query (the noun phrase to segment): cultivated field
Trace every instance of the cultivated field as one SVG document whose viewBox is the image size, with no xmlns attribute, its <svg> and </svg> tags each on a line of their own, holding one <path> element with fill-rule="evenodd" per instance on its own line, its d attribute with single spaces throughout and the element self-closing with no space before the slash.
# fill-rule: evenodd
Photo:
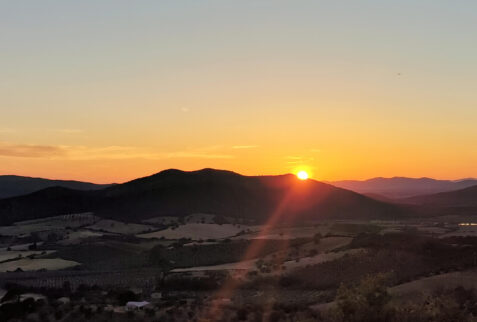
<svg viewBox="0 0 477 322">
<path fill-rule="evenodd" d="M 101 219 L 89 213 L 84 214 L 73 214 L 51 217 L 40 219 L 17 222 L 10 226 L 0 226 L 0 235 L 6 236 L 25 237 L 29 236 L 32 233 L 37 233 L 49 231 L 60 231 L 66 228 L 76 228 L 92 224 Z"/>
<path fill-rule="evenodd" d="M 11 250 L 13 251 L 0 250 L 0 263 L 4 262 L 8 260 L 17 259 L 27 257 L 34 255 L 45 255 L 54 253 L 56 251 L 19 251 Z"/>
<path fill-rule="evenodd" d="M 200 308 L 228 305 L 232 313 L 251 305 L 294 308 L 293 318 L 302 314 L 310 317 L 318 310 L 321 314 L 337 308 L 335 298 L 340 285 L 349 287 L 370 275 L 387 274 L 390 278 L 389 292 L 393 303 L 403 303 L 431 296 L 437 291 L 460 286 L 477 287 L 477 274 L 473 269 L 473 244 L 477 245 L 477 240 L 460 238 L 471 238 L 476 231 L 474 225 L 460 226 L 454 223 L 437 223 L 433 221 L 390 221 L 370 222 L 357 220 L 347 221 L 328 221 L 319 223 L 269 227 L 227 223 L 227 218 L 204 214 L 195 214 L 181 218 L 171 217 L 153 218 L 141 223 L 127 223 L 115 220 L 101 219 L 92 215 L 54 217 L 18 223 L 0 229 L 3 233 L 0 248 L 0 272 L 5 285 L 16 285 L 27 288 L 30 293 L 41 294 L 46 290 L 69 290 L 89 295 L 87 302 L 115 312 L 115 317 L 126 317 L 128 313 L 114 292 L 133 292 L 132 299 L 151 302 L 158 319 L 167 312 L 162 306 L 176 299 L 186 302 L 201 298 Z M 221 285 L 235 285 L 232 294 L 225 298 L 213 299 Z M 147 314 L 143 312 L 136 317 L 146 320 Z M 152 294 L 162 293 L 160 299 L 153 299 Z M 56 300 L 46 296 L 48 301 Z"/>
<path fill-rule="evenodd" d="M 219 239 L 232 237 L 245 230 L 246 229 L 250 229 L 246 226 L 241 225 L 223 224 L 221 225 L 215 224 L 189 223 L 187 224 L 181 225 L 176 228 L 174 227 L 159 231 L 143 234 L 139 234 L 138 237 L 143 238 L 154 238 L 177 239 L 186 238 L 194 240 Z"/>
<path fill-rule="evenodd" d="M 393 296 L 396 301 L 406 302 L 407 301 L 415 301 L 426 297 L 440 290 L 449 289 L 454 289 L 460 287 L 468 289 L 477 289 L 477 270 L 468 270 L 466 271 L 446 273 L 420 279 L 395 286 L 389 289 L 389 293 Z"/>
<path fill-rule="evenodd" d="M 68 234 L 66 235 L 64 240 L 58 241 L 58 244 L 63 245 L 71 245 L 78 244 L 85 240 L 85 239 L 104 236 L 104 233 L 85 229 L 80 230 L 68 232 Z"/>
<path fill-rule="evenodd" d="M 64 260 L 60 258 L 52 259 L 42 259 L 44 258 L 34 259 L 24 258 L 18 260 L 0 263 L 0 272 L 14 271 L 18 269 L 25 271 L 34 271 L 43 269 L 50 270 L 58 270 L 62 269 L 69 268 L 79 265 L 79 263 L 72 261 Z"/>
<path fill-rule="evenodd" d="M 154 227 L 149 225 L 129 223 L 124 223 L 119 221 L 113 220 L 109 220 L 104 219 L 99 221 L 92 225 L 86 227 L 86 228 L 94 231 L 107 232 L 112 233 L 129 235 L 138 234 L 145 232 L 154 230 Z"/>
</svg>

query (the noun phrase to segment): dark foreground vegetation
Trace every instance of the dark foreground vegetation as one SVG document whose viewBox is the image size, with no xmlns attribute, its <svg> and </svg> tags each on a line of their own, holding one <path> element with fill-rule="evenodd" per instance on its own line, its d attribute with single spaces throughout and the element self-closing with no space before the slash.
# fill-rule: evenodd
<svg viewBox="0 0 477 322">
<path fill-rule="evenodd" d="M 442 290 L 424 298 L 422 302 L 416 303 L 408 303 L 397 306 L 392 304 L 392 299 L 387 290 L 389 284 L 387 275 L 380 274 L 372 276 L 366 277 L 359 282 L 347 287 L 341 286 L 338 290 L 335 300 L 335 306 L 319 316 L 319 320 L 323 321 L 348 322 L 378 322 L 382 321 L 397 322 L 429 322 L 474 321 L 477 310 L 477 296 L 474 290 L 468 290 L 461 287 L 453 289 Z"/>
<path fill-rule="evenodd" d="M 223 302 L 218 305 L 219 315 L 211 315 L 213 310 L 217 309 L 206 295 L 199 293 L 186 297 L 172 294 L 161 300 L 151 304 L 142 310 L 118 311 L 114 308 L 124 306 L 128 301 L 138 301 L 141 296 L 127 289 L 106 289 L 82 286 L 72 292 L 66 285 L 59 289 L 26 289 L 19 286 L 9 285 L 9 289 L 0 306 L 0 321 L 172 321 L 218 321 L 238 321 L 320 321 L 343 322 L 378 322 L 382 321 L 397 322 L 406 321 L 411 322 L 431 322 L 474 321 L 477 313 L 477 295 L 475 291 L 460 287 L 438 291 L 425 297 L 418 303 L 408 303 L 395 305 L 392 297 L 387 290 L 390 285 L 389 274 L 379 274 L 366 277 L 355 283 L 340 286 L 332 304 L 327 310 L 317 310 L 302 304 L 270 303 L 252 303 L 238 304 Z M 37 300 L 31 299 L 19 301 L 19 294 L 40 291 L 45 295 L 44 299 Z"/>
<path fill-rule="evenodd" d="M 259 251 L 248 258 L 246 250 L 251 247 L 252 240 L 215 240 L 189 245 L 190 240 L 183 239 L 172 242 L 162 241 L 150 249 L 139 252 L 132 251 L 142 241 L 132 238 L 101 238 L 94 242 L 58 249 L 62 257 L 82 261 L 85 265 L 70 271 L 2 274 L 6 294 L 0 302 L 0 321 L 264 321 L 330 321 L 334 322 L 397 321 L 473 321 L 477 310 L 477 295 L 473 289 L 462 287 L 446 287 L 424 294 L 416 300 L 408 301 L 390 291 L 394 286 L 432 276 L 440 276 L 450 272 L 470 271 L 476 267 L 477 237 L 459 237 L 437 238 L 413 230 L 383 235 L 373 226 L 333 226 L 334 235 L 339 231 L 357 234 L 348 245 L 335 250 L 340 252 L 357 251 L 330 261 L 301 267 L 290 271 L 283 271 L 283 264 L 291 259 L 275 255 L 286 249 L 288 255 L 306 246 L 305 256 L 319 256 L 318 252 L 309 252 L 320 244 L 322 237 L 318 234 L 313 237 L 288 240 L 264 240 Z M 242 260 L 258 259 L 255 270 L 238 277 L 227 270 L 175 273 L 174 268 L 214 265 Z M 127 310 L 125 305 L 131 301 L 141 301 L 148 298 L 148 303 L 144 308 Z M 117 271 L 106 272 L 103 268 L 115 262 Z M 41 294 L 40 298 L 23 299 L 21 294 Z M 227 285 L 233 290 L 224 298 L 223 291 Z M 132 255 L 127 263 L 121 263 L 128 258 L 126 254 Z"/>
</svg>

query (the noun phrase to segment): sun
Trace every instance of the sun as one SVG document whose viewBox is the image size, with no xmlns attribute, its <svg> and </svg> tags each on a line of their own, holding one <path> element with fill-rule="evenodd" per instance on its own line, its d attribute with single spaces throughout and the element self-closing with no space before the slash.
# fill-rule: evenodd
<svg viewBox="0 0 477 322">
<path fill-rule="evenodd" d="M 302 180 L 306 180 L 310 177 L 309 176 L 307 172 L 302 170 L 301 172 L 300 170 L 297 174 L 298 179 Z"/>
</svg>

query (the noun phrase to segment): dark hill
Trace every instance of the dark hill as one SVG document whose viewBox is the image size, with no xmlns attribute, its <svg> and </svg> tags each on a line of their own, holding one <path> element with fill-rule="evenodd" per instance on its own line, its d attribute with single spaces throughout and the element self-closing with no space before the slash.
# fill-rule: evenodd
<svg viewBox="0 0 477 322">
<path fill-rule="evenodd" d="M 91 211 L 100 216 L 131 221 L 136 221 L 157 216 L 181 216 L 193 213 L 209 213 L 232 217 L 252 219 L 262 222 L 274 214 L 279 214 L 281 222 L 307 219 L 352 218 L 356 219 L 391 218 L 402 216 L 406 213 L 402 208 L 372 199 L 356 193 L 312 180 L 301 181 L 292 175 L 270 176 L 243 176 L 232 172 L 208 169 L 186 172 L 178 170 L 166 170 L 154 175 L 96 191 L 52 190 L 0 201 L 0 215 L 4 224 L 7 217 L 8 221 L 35 218 L 62 214 L 66 211 L 71 212 Z"/>
<path fill-rule="evenodd" d="M 403 199 L 399 202 L 415 206 L 413 207 L 422 214 L 429 215 L 477 215 L 477 185 L 456 191 L 455 191 L 432 194 Z"/>
<path fill-rule="evenodd" d="M 2 175 L 0 178 L 0 199 L 18 196 L 32 193 L 44 189 L 55 186 L 78 190 L 96 190 L 105 188 L 112 185 L 103 185 L 77 181 L 55 180 L 9 175 Z"/>
<path fill-rule="evenodd" d="M 17 221 L 41 218 L 56 215 L 86 212 L 90 210 L 99 199 L 94 191 L 86 191 L 76 190 L 60 187 L 50 187 L 27 195 L 9 198 L 0 200 L 0 224 L 3 225 Z"/>
<path fill-rule="evenodd" d="M 477 207 L 477 185 L 459 190 L 455 191 L 426 195 L 409 198 L 402 200 L 408 203 L 422 205 L 430 205 L 444 207 Z"/>
</svg>

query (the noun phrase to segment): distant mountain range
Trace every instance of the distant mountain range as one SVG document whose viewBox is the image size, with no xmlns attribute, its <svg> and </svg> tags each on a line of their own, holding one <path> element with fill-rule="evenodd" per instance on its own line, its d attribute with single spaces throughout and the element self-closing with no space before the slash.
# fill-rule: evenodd
<svg viewBox="0 0 477 322">
<path fill-rule="evenodd" d="M 56 180 L 10 175 L 0 175 L 0 199 L 28 194 L 40 190 L 51 187 L 61 187 L 78 190 L 94 190 L 103 189 L 112 185 L 109 184 L 96 184 L 85 182 L 76 181 Z"/>
<path fill-rule="evenodd" d="M 391 178 L 375 178 L 362 181 L 351 180 L 328 182 L 335 186 L 351 190 L 362 194 L 366 194 L 382 200 L 386 200 L 386 198 L 394 199 L 409 198 L 407 197 L 432 194 L 462 189 L 472 186 L 477 185 L 477 179 L 466 179 L 453 181 L 449 180 L 439 180 L 428 178 L 416 178 L 395 177 Z"/>
<path fill-rule="evenodd" d="M 299 220 L 330 219 L 386 219 L 404 217 L 408 211 L 398 206 L 375 200 L 357 193 L 313 180 L 300 181 L 293 175 L 267 176 L 243 176 L 233 172 L 210 169 L 188 172 L 170 169 L 157 174 L 97 190 L 84 191 L 62 187 L 52 187 L 29 194 L 0 200 L 0 224 L 8 224 L 16 221 L 58 215 L 67 213 L 92 212 L 99 216 L 130 221 L 136 221 L 158 216 L 182 216 L 194 213 L 208 213 L 230 217 L 250 219 L 263 222 L 272 216 L 279 216 L 279 222 Z"/>
</svg>

